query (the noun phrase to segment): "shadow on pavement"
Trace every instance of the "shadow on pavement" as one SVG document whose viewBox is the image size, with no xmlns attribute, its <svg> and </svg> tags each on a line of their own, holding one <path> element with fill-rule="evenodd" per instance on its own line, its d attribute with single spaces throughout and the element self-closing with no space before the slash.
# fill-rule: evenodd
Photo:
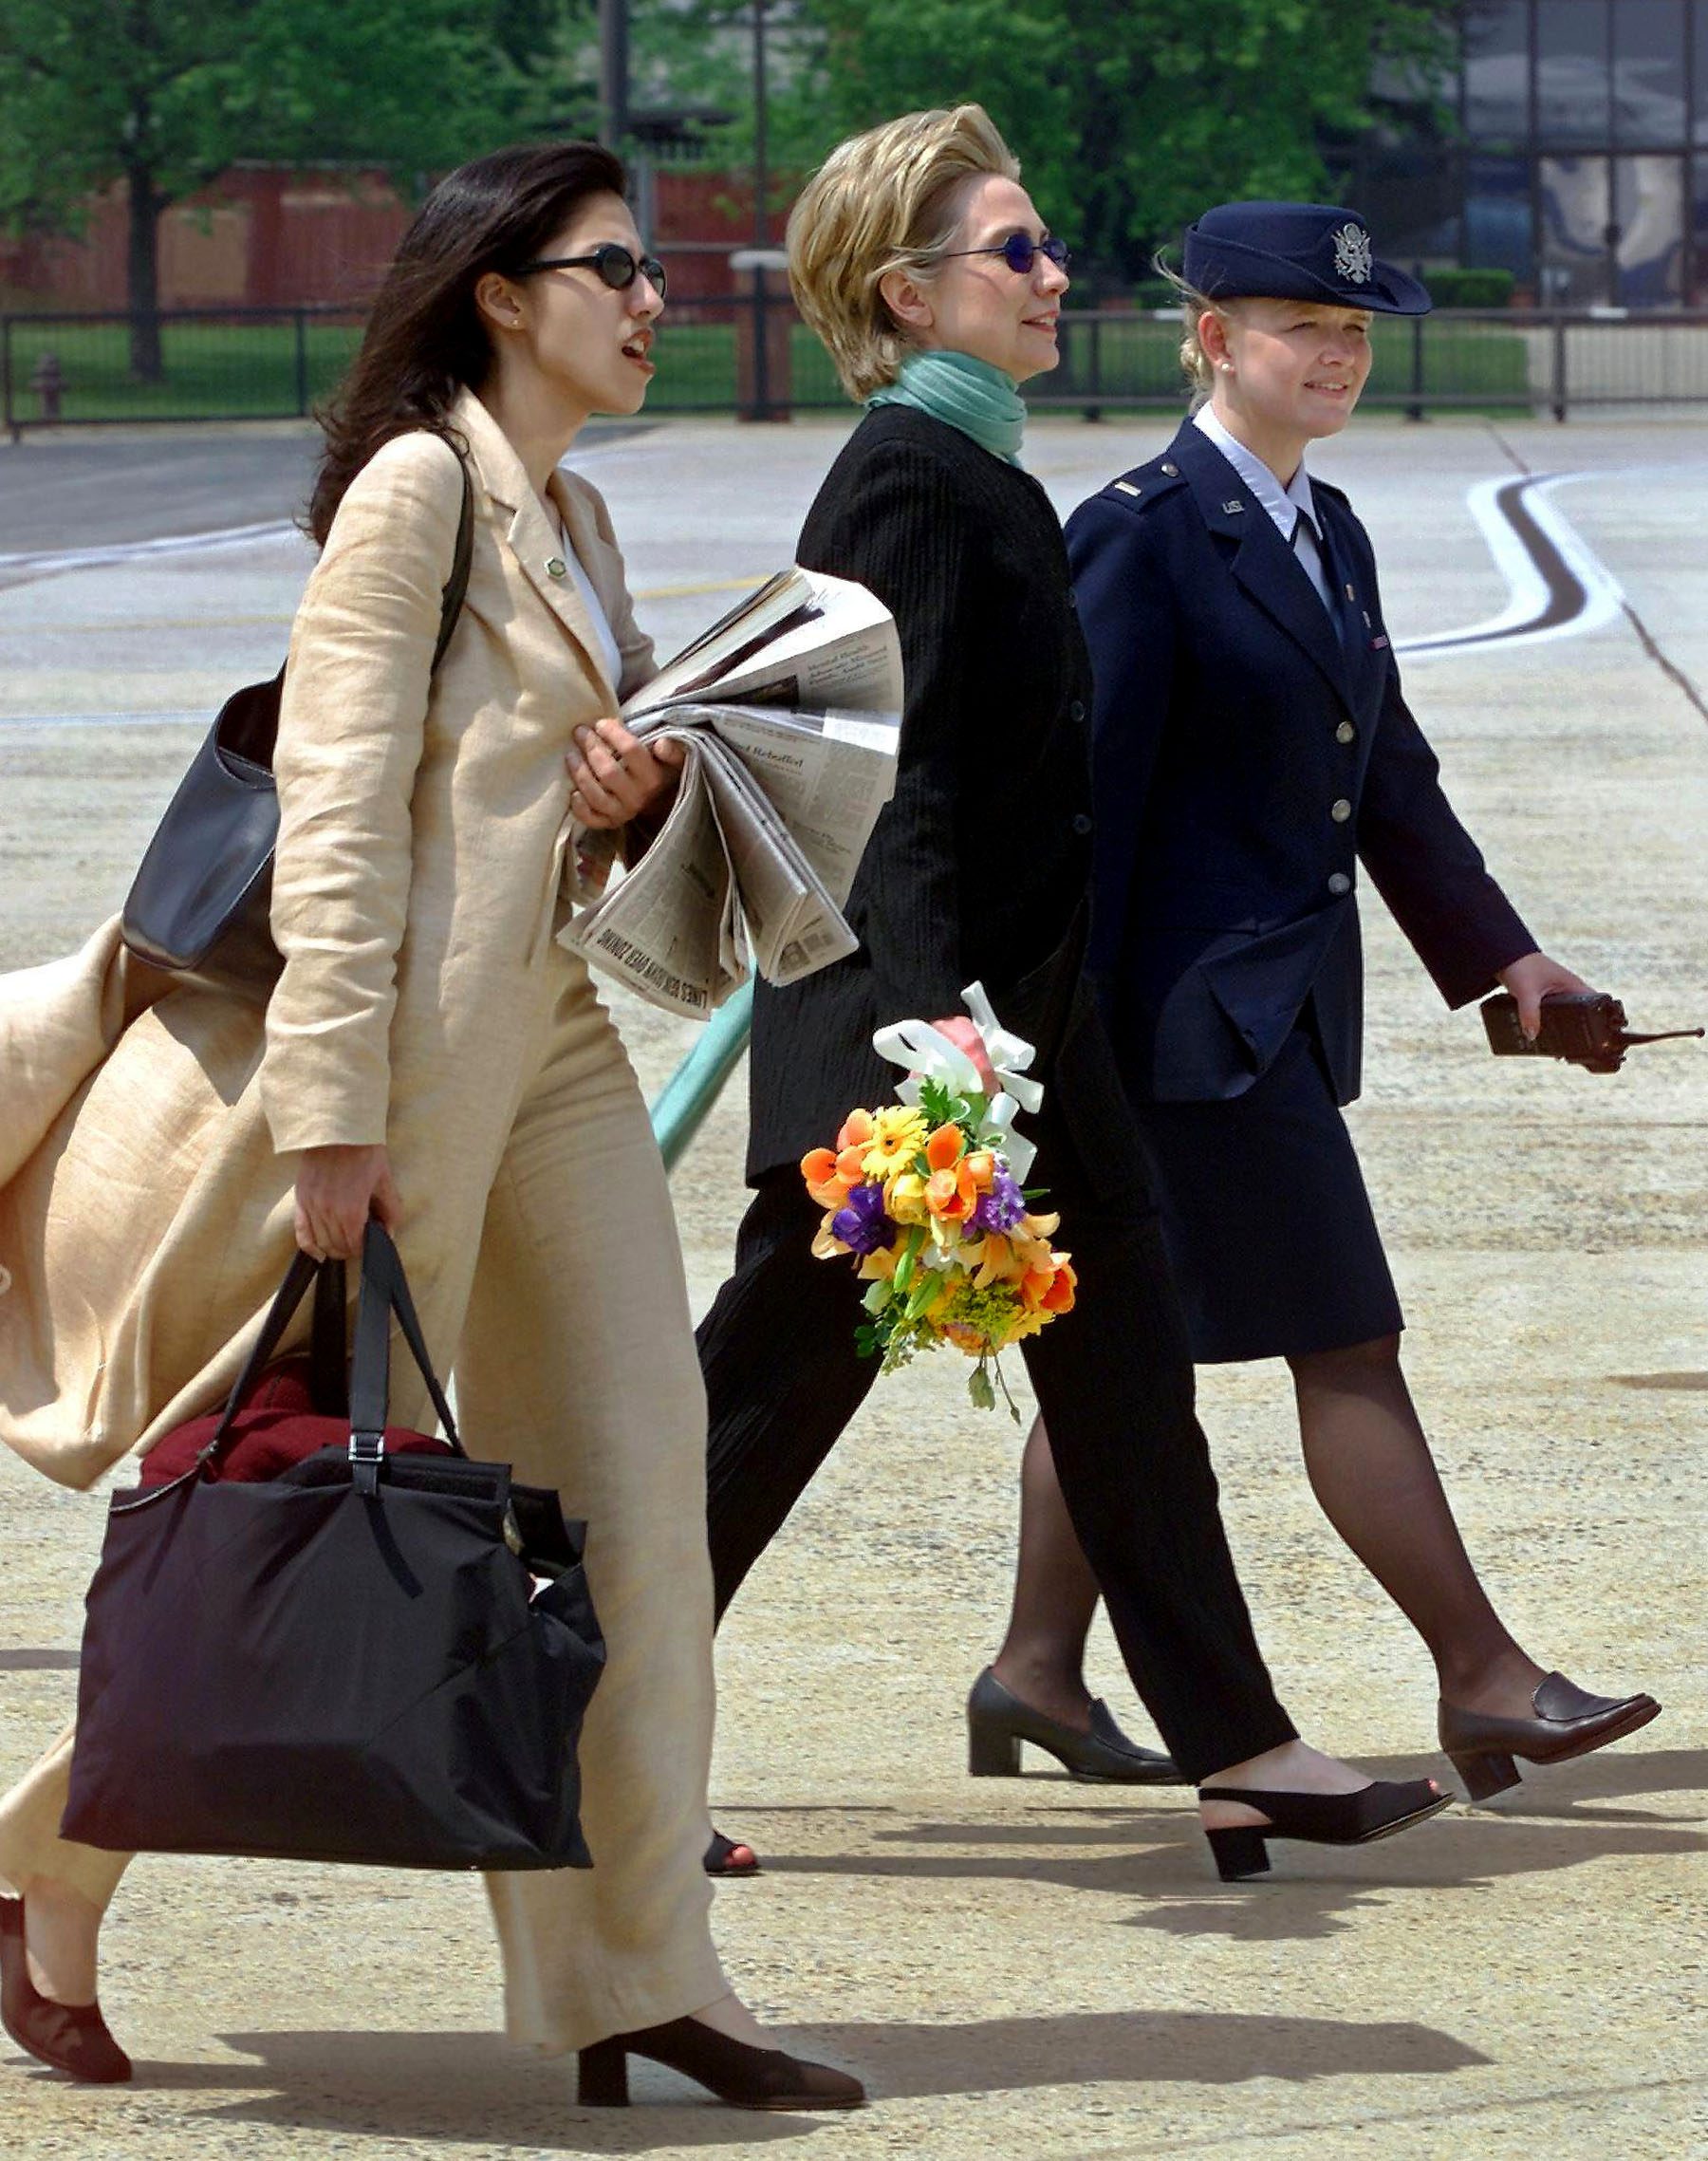
<svg viewBox="0 0 1708 2161">
<path fill-rule="evenodd" d="M 1278 1842 L 1272 1847 L 1272 1876 L 1234 1887 L 1216 1883 L 1192 1817 L 1185 1811 L 1103 1802 L 1025 1822 L 901 1821 L 872 1833 L 874 1851 L 815 1854 L 765 1849 L 768 1873 L 949 1881 L 1003 1878 L 1108 1897 L 1143 1899 L 1125 1925 L 1178 1935 L 1213 1935 L 1239 1941 L 1311 1940 L 1338 1934 L 1386 1891 L 1462 1889 L 1577 1867 L 1614 1856 L 1683 1856 L 1708 1850 L 1708 1834 L 1661 1811 L 1606 1806 L 1607 1800 L 1708 1788 L 1708 1750 L 1605 1755 L 1550 1770 L 1491 1808 L 1464 1809 L 1366 1850 Z"/>
<path fill-rule="evenodd" d="M 138 2063 L 139 2089 L 209 2095 L 247 2088 L 246 2096 L 204 2114 L 204 2123 L 248 2123 L 359 2136 L 477 2143 L 518 2142 L 544 2152 L 642 2151 L 656 2145 L 715 2147 L 792 2137 L 833 2127 L 835 2117 L 768 2116 L 706 2105 L 696 2090 L 648 2065 L 631 2067 L 640 2102 L 628 2112 L 587 2112 L 575 2107 L 572 2069 L 525 2054 L 492 2034 L 293 2031 L 221 2035 L 220 2040 L 254 2063 Z M 855 2068 L 879 2100 L 1020 2091 L 1092 2083 L 1230 2085 L 1264 2077 L 1298 2084 L 1339 2076 L 1446 2076 L 1491 2060 L 1452 2035 L 1407 2021 L 1364 2022 L 1196 2012 L 1150 2015 L 1140 2012 L 989 2020 L 959 2024 L 823 2024 L 789 2030 L 790 2048 Z"/>
</svg>

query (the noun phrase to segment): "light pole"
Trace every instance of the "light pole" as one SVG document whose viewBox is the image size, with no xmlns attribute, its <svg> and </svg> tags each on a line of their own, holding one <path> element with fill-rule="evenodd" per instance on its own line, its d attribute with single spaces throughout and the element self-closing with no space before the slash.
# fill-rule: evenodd
<svg viewBox="0 0 1708 2161">
<path fill-rule="evenodd" d="M 629 128 L 628 102 L 629 50 L 628 0 L 599 0 L 600 84 L 600 140 L 608 148 L 619 152 Z"/>
<path fill-rule="evenodd" d="M 753 50 L 752 63 L 754 112 L 753 184 L 754 192 L 754 246 L 764 249 L 770 245 L 766 201 L 768 189 L 767 139 L 766 13 L 767 0 L 753 0 Z"/>
<path fill-rule="evenodd" d="M 768 173 L 767 153 L 766 0 L 753 0 L 753 164 L 754 223 L 753 245 L 760 258 L 754 271 L 753 403 L 756 418 L 770 418 L 770 382 L 767 308 L 767 273 L 762 257 L 770 243 L 767 210 Z"/>
</svg>

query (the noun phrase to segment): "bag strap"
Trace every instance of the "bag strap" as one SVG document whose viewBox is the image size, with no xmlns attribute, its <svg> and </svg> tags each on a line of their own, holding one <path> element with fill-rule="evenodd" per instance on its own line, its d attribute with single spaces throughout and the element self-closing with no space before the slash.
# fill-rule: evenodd
<svg viewBox="0 0 1708 2161">
<path fill-rule="evenodd" d="M 364 1237 L 355 1337 L 350 1370 L 350 1459 L 355 1490 L 377 1499 L 389 1396 L 390 1318 L 395 1312 L 405 1341 L 455 1453 L 466 1456 L 452 1411 L 436 1376 L 395 1244 L 378 1220 L 370 1220 Z"/>
<path fill-rule="evenodd" d="M 473 509 L 472 481 L 466 459 L 457 452 L 462 486 L 461 505 L 451 572 L 442 590 L 439 632 L 432 661 L 432 671 L 436 671 L 455 630 L 466 597 L 472 561 L 473 531 Z"/>
<path fill-rule="evenodd" d="M 452 568 L 441 591 L 440 624 L 430 671 L 436 672 L 450 643 L 465 603 L 472 564 L 473 536 L 473 488 L 467 461 L 457 453 L 462 484 L 462 494 Z M 284 689 L 289 659 L 285 660 L 268 687 L 272 691 L 275 713 Z M 214 723 L 214 735 L 218 730 L 223 711 Z"/>
<path fill-rule="evenodd" d="M 343 1418 L 348 1413 L 348 1388 L 346 1323 L 347 1295 L 344 1262 L 328 1259 L 317 1272 L 309 1351 L 311 1401 L 317 1414 Z"/>
</svg>

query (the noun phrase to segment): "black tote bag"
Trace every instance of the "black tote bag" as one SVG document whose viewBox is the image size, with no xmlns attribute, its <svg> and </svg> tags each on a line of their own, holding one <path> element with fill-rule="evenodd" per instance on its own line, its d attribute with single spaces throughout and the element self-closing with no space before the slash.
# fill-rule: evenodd
<svg viewBox="0 0 1708 2161">
<path fill-rule="evenodd" d="M 240 1854 L 427 1869 L 505 1870 L 591 1865 L 579 1824 L 578 1736 L 604 1655 L 580 1561 L 582 1526 L 566 1525 L 555 1493 L 513 1484 L 507 1465 L 468 1460 L 432 1370 L 394 1246 L 377 1222 L 366 1233 L 347 1421 L 303 1413 L 304 1458 L 267 1483 L 219 1479 L 219 1459 L 243 1402 L 316 1271 L 306 1256 L 293 1264 L 215 1434 L 192 1468 L 172 1483 L 116 1494 L 87 1605 L 75 1746 L 63 1835 L 105 1850 Z M 394 1310 L 455 1452 L 402 1454 L 385 1433 L 389 1322 Z M 332 1429 L 342 1444 L 315 1446 Z"/>
<path fill-rule="evenodd" d="M 121 912 L 121 934 L 125 945 L 149 964 L 194 983 L 265 1004 L 283 966 L 269 929 L 269 906 L 279 814 L 272 763 L 286 667 L 274 679 L 232 693 L 195 754 L 142 858 Z M 441 596 L 440 625 L 432 665 L 436 671 L 456 626 L 467 589 L 473 549 L 473 497 L 468 467 L 462 463 L 463 494 L 452 568 Z"/>
</svg>

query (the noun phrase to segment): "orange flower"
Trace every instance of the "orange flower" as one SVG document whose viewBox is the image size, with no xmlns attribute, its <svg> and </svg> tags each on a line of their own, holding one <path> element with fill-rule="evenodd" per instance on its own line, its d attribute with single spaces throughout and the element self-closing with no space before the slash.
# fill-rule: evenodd
<svg viewBox="0 0 1708 2161">
<path fill-rule="evenodd" d="M 864 1145 L 852 1143 L 840 1148 L 834 1158 L 835 1174 L 850 1186 L 863 1183 L 864 1177 L 863 1164 Z M 829 1151 L 816 1151 L 821 1154 Z"/>
<path fill-rule="evenodd" d="M 1072 1310 L 1075 1300 L 1077 1276 L 1068 1255 L 1059 1253 L 1052 1256 L 1055 1266 L 1054 1278 L 1042 1299 L 1043 1309 L 1052 1313 L 1063 1313 Z"/>
<path fill-rule="evenodd" d="M 847 1198 L 850 1183 L 838 1174 L 837 1159 L 829 1149 L 821 1147 L 810 1151 L 801 1162 L 801 1169 L 809 1196 L 815 1203 L 834 1213 L 844 1205 Z"/>
<path fill-rule="evenodd" d="M 1024 1274 L 1024 1267 L 1016 1256 L 1010 1240 L 1000 1233 L 988 1233 L 981 1240 L 963 1244 L 960 1257 L 968 1268 L 974 1271 L 974 1286 L 981 1291 L 996 1283 L 1014 1280 Z"/>
<path fill-rule="evenodd" d="M 874 1122 L 870 1113 L 860 1108 L 850 1112 L 837 1134 L 835 1146 L 838 1152 L 851 1146 L 864 1147 L 871 1139 Z"/>
<path fill-rule="evenodd" d="M 924 1150 L 931 1173 L 941 1173 L 953 1168 L 961 1160 L 964 1145 L 963 1134 L 954 1123 L 938 1127 L 929 1136 Z"/>
<path fill-rule="evenodd" d="M 989 1189 L 993 1183 L 995 1166 L 995 1157 L 989 1149 L 971 1150 L 964 1160 L 976 1187 L 981 1193 Z"/>
<path fill-rule="evenodd" d="M 947 1221 L 964 1221 L 977 1203 L 977 1192 L 971 1176 L 963 1164 L 951 1167 L 935 1169 L 926 1183 L 926 1203 L 932 1214 Z"/>
</svg>

